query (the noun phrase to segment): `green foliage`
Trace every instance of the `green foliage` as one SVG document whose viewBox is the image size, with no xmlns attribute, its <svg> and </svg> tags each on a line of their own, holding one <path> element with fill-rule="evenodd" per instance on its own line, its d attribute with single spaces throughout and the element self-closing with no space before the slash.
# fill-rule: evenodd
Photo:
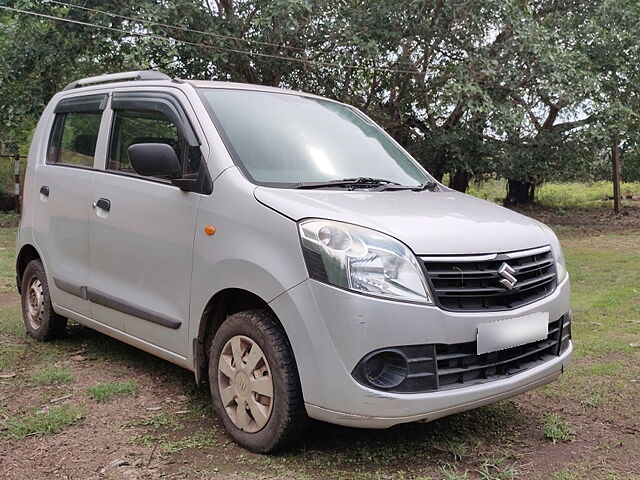
<svg viewBox="0 0 640 480">
<path fill-rule="evenodd" d="M 635 142 L 629 142 L 622 155 L 622 177 L 625 181 L 632 182 L 640 182 L 640 143 Z"/>
<path fill-rule="evenodd" d="M 104 383 L 89 387 L 87 390 L 89 396 L 99 403 L 104 403 L 109 401 L 116 397 L 126 395 L 137 395 L 138 391 L 138 386 L 134 381 L 128 380 L 129 381 L 117 382 L 118 381 Z"/>
<path fill-rule="evenodd" d="M 640 60 L 638 56 L 640 4 L 633 0 L 568 0 L 455 2 L 398 0 L 364 0 L 357 2 L 322 2 L 314 0 L 278 0 L 158 2 L 154 0 L 77 3 L 107 13 L 28 0 L 15 0 L 15 7 L 116 29 L 112 31 L 0 11 L 0 141 L 15 140 L 24 148 L 42 109 L 53 94 L 74 78 L 112 71 L 155 68 L 174 76 L 258 83 L 300 89 L 352 103 L 377 120 L 438 178 L 457 171 L 463 179 L 491 174 L 537 185 L 550 180 L 603 179 L 608 172 L 612 131 L 620 134 L 627 180 L 637 180 L 640 175 L 638 156 Z M 129 35 L 118 30 L 146 32 L 157 37 Z"/>
</svg>

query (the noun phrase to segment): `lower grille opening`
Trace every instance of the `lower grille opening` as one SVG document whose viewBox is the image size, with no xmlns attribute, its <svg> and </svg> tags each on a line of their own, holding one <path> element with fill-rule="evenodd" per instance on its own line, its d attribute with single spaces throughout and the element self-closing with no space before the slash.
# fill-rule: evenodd
<svg viewBox="0 0 640 480">
<path fill-rule="evenodd" d="M 414 393 L 447 390 L 489 382 L 518 374 L 552 359 L 558 356 L 568 348 L 571 335 L 571 312 L 550 323 L 547 339 L 519 346 L 478 355 L 476 341 L 456 344 L 432 344 L 405 346 L 377 350 L 365 356 L 354 369 L 352 374 L 357 381 L 368 387 L 400 393 Z M 383 388 L 368 381 L 366 373 L 370 359 L 379 358 L 379 352 L 390 351 L 405 358 L 407 367 L 405 380 L 388 388 Z"/>
</svg>

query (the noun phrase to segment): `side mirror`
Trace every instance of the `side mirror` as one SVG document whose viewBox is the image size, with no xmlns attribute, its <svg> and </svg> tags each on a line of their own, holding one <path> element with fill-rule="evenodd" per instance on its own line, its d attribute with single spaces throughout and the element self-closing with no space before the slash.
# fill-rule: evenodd
<svg viewBox="0 0 640 480">
<path fill-rule="evenodd" d="M 170 180 L 174 179 L 178 179 L 182 177 L 182 171 L 180 163 L 174 149 L 169 145 L 162 143 L 141 143 L 132 145 L 127 150 L 130 162 L 132 167 L 136 173 L 142 176 L 151 176 L 165 178 Z"/>
</svg>

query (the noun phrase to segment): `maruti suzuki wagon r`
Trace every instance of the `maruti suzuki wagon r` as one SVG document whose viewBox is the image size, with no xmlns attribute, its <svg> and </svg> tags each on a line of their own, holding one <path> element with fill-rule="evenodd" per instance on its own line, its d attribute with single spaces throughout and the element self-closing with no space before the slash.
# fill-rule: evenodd
<svg viewBox="0 0 640 480">
<path fill-rule="evenodd" d="M 68 318 L 195 372 L 196 382 L 209 385 L 215 410 L 232 439 L 250 450 L 269 453 L 289 445 L 310 418 L 353 427 L 384 428 L 405 422 L 426 421 L 507 398 L 557 379 L 568 364 L 572 353 L 569 281 L 559 240 L 548 227 L 503 207 L 451 190 L 435 180 L 399 145 L 360 110 L 335 101 L 295 91 L 234 83 L 173 80 L 157 71 L 115 73 L 76 81 L 54 96 L 39 121 L 28 157 L 22 218 L 17 241 L 17 280 L 27 332 L 36 339 L 47 340 L 63 334 Z"/>
</svg>

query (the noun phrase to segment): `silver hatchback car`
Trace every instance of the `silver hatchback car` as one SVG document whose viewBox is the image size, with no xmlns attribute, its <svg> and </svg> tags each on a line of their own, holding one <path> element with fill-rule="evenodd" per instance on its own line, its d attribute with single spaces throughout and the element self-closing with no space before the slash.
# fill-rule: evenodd
<svg viewBox="0 0 640 480">
<path fill-rule="evenodd" d="M 406 151 L 361 111 L 342 103 L 299 92 L 242 84 L 175 80 L 156 72 L 140 71 L 78 79 L 52 98 L 37 126 L 27 164 L 23 215 L 17 242 L 17 281 L 27 333 L 44 341 L 63 334 L 68 318 L 193 371 L 197 383 L 209 383 L 214 408 L 232 439 L 258 453 L 282 449 L 302 432 L 309 417 L 352 427 L 383 428 L 406 422 L 427 421 L 510 397 L 558 378 L 569 362 L 572 349 L 569 281 L 559 240 L 547 226 L 497 205 L 450 190 L 432 178 Z"/>
</svg>

